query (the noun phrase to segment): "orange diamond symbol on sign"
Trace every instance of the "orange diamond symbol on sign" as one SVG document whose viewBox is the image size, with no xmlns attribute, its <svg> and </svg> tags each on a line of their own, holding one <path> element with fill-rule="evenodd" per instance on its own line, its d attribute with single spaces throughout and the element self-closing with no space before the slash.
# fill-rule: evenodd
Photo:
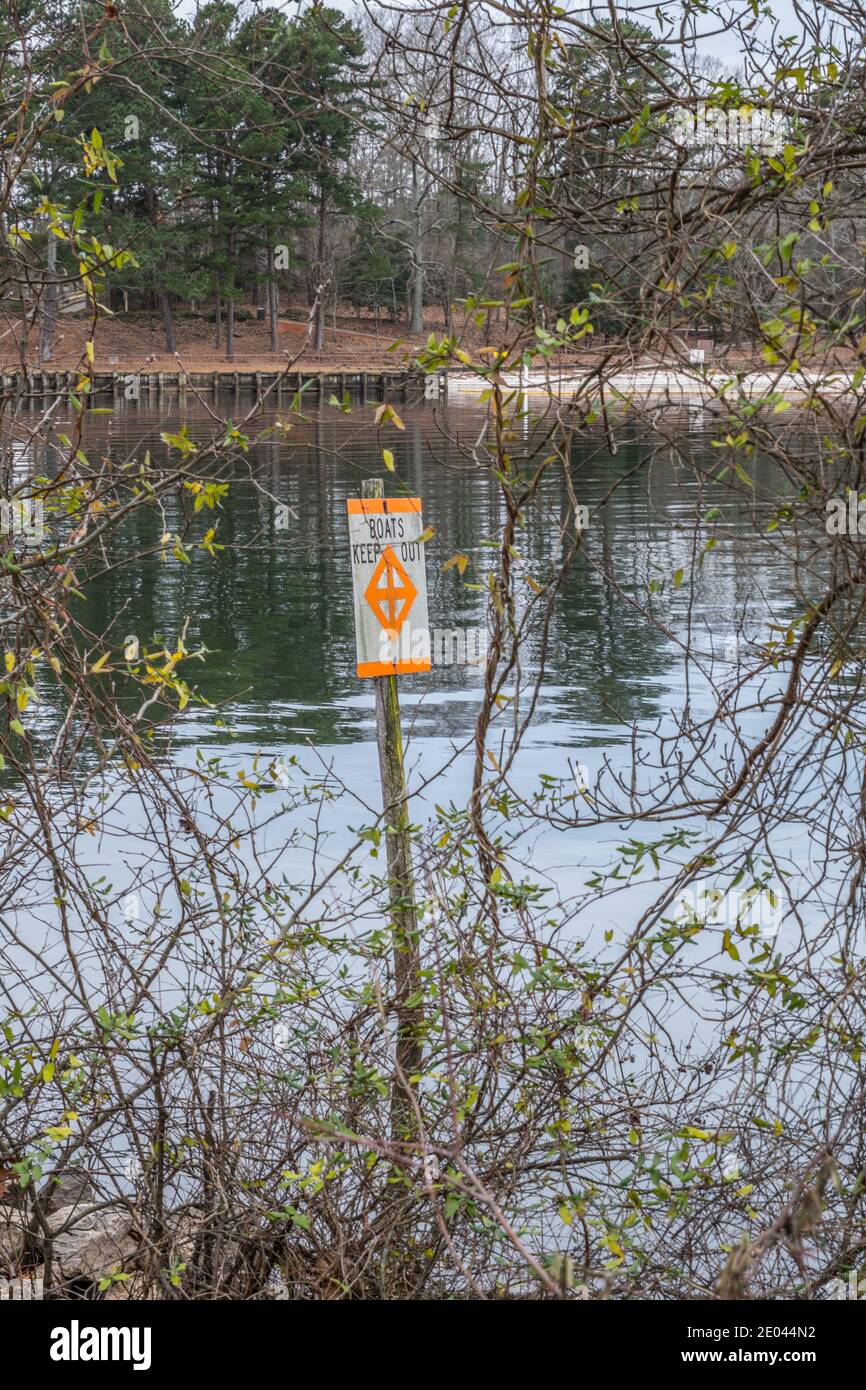
<svg viewBox="0 0 866 1390">
<path fill-rule="evenodd" d="M 383 628 L 394 633 L 398 632 L 406 618 L 417 596 L 417 589 L 392 548 L 388 545 L 383 552 L 365 591 L 365 598 Z"/>
</svg>

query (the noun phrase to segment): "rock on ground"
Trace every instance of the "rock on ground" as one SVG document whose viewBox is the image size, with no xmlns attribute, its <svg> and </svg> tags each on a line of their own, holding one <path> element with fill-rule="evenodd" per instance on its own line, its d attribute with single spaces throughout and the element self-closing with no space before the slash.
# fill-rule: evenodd
<svg viewBox="0 0 866 1390">
<path fill-rule="evenodd" d="M 138 1249 L 137 1241 L 129 1235 L 130 1217 L 125 1211 L 110 1208 L 91 1212 L 76 1218 L 70 1228 L 53 1236 L 52 1245 L 53 1260 L 58 1275 L 65 1280 L 85 1278 L 96 1280 L 117 1267 L 123 1268 Z M 74 1209 L 65 1208 L 56 1212 L 51 1223 L 52 1231 L 59 1230 L 74 1213 Z"/>
<path fill-rule="evenodd" d="M 95 1191 L 92 1181 L 88 1174 L 80 1169 L 70 1169 L 63 1172 L 57 1177 L 51 1177 L 40 1188 L 38 1198 L 42 1211 L 47 1214 L 66 1208 L 92 1204 L 94 1199 Z"/>
</svg>

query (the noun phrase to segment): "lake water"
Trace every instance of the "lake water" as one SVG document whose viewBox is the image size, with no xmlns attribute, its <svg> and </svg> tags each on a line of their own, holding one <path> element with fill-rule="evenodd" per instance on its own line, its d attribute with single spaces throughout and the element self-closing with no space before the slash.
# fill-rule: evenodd
<svg viewBox="0 0 866 1390">
<path fill-rule="evenodd" d="M 257 416 L 239 466 L 257 481 L 236 480 L 219 508 L 193 517 L 188 565 L 159 550 L 160 532 L 181 529 L 180 510 L 170 501 L 163 517 L 141 514 L 124 533 L 122 544 L 151 554 L 93 576 L 77 612 L 91 631 L 118 645 L 131 636 L 172 646 L 186 624 L 186 648 L 207 647 L 206 663 L 187 666 L 187 676 L 210 705 L 189 704 L 162 755 L 176 763 L 192 763 L 197 749 L 221 753 L 240 769 L 257 755 L 279 759 L 304 751 L 305 767 L 333 770 L 349 792 L 327 825 L 335 856 L 363 817 L 380 809 L 371 684 L 356 678 L 345 498 L 359 494 L 364 477 L 385 474 L 387 492 L 420 496 L 433 537 L 426 547 L 431 626 L 452 629 L 486 629 L 486 579 L 503 519 L 499 488 L 483 451 L 486 409 L 476 405 L 400 406 L 405 430 L 372 425 L 373 407 L 355 404 L 348 414 L 322 404 L 287 433 L 274 432 L 275 412 Z M 660 767 L 674 746 L 657 742 L 672 731 L 686 704 L 695 722 L 709 714 L 749 640 L 787 623 L 797 610 L 798 568 L 785 543 L 762 534 L 764 499 L 774 498 L 779 483 L 769 463 L 755 462 L 753 498 L 734 497 L 728 482 L 710 477 L 719 462 L 710 442 L 718 430 L 707 413 L 681 410 L 661 421 L 670 442 L 651 444 L 636 422 L 618 427 L 616 455 L 601 429 L 575 441 L 570 466 L 577 497 L 591 512 L 582 550 L 562 587 L 552 619 L 538 702 L 511 777 L 515 789 L 529 797 L 543 774 L 595 782 L 605 762 L 609 787 L 624 813 L 553 834 L 547 826 L 530 827 L 523 851 L 560 894 L 580 896 L 588 875 L 605 866 L 628 826 L 628 796 L 617 792 L 610 775 L 631 782 L 636 750 Z M 435 666 L 431 673 L 400 678 L 408 768 L 414 788 L 413 817 L 421 823 L 438 803 L 465 805 L 471 774 L 471 742 L 483 678 L 480 665 Z M 118 459 L 167 452 L 159 436 L 177 431 L 182 416 L 123 406 L 87 419 L 85 448 Z M 561 472 L 551 467 L 520 532 L 517 570 L 543 581 L 560 555 L 567 492 Z M 547 451 L 547 421 L 533 420 L 512 446 L 527 467 Z M 191 438 L 203 447 L 214 437 L 215 421 L 203 408 L 183 410 Z M 739 731 L 755 737 L 768 720 L 758 701 L 742 698 Z M 48 684 L 33 723 L 48 735 L 62 716 Z M 132 871 L 108 848 L 97 864 L 116 883 Z M 523 662 L 529 686 L 538 672 L 539 642 L 531 632 Z M 218 559 L 196 548 L 198 537 L 215 524 Z M 778 691 L 782 678 L 764 670 L 759 683 L 763 702 Z M 301 848 L 288 850 L 289 869 L 302 881 L 307 865 Z M 809 835 L 792 823 L 793 857 L 802 861 Z M 465 572 L 443 566 L 456 552 L 469 557 Z M 278 822 L 267 831 L 272 849 L 288 831 Z M 383 446 L 394 454 L 393 474 L 382 468 Z M 637 888 L 626 918 L 649 894 Z"/>
</svg>

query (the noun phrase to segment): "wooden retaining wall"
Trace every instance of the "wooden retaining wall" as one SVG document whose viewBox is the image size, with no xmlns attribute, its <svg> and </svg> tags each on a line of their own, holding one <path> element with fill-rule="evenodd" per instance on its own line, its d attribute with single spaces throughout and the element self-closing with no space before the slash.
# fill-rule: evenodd
<svg viewBox="0 0 866 1390">
<path fill-rule="evenodd" d="M 427 375 L 421 371 L 385 372 L 233 372 L 217 371 L 205 373 L 164 372 L 118 373 L 93 372 L 91 395 L 110 395 L 113 399 L 157 403 L 173 397 L 183 403 L 197 393 L 215 396 L 227 393 L 237 396 L 251 394 L 257 401 L 268 395 L 269 403 L 280 406 L 289 404 L 299 391 L 305 400 L 324 400 L 329 396 L 359 396 L 362 402 L 397 397 L 404 399 L 437 399 L 447 394 L 447 372 Z M 0 392 L 33 400 L 73 394 L 82 378 L 81 373 L 40 370 L 0 374 Z"/>
</svg>

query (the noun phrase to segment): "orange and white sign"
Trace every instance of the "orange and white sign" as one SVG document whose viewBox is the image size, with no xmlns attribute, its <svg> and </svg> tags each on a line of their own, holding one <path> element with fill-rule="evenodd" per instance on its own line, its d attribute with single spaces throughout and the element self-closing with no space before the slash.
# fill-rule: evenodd
<svg viewBox="0 0 866 1390">
<path fill-rule="evenodd" d="M 353 585 L 358 676 L 362 678 L 427 671 L 431 669 L 424 544 L 421 540 L 423 529 L 420 498 L 355 498 L 347 501 Z"/>
</svg>

